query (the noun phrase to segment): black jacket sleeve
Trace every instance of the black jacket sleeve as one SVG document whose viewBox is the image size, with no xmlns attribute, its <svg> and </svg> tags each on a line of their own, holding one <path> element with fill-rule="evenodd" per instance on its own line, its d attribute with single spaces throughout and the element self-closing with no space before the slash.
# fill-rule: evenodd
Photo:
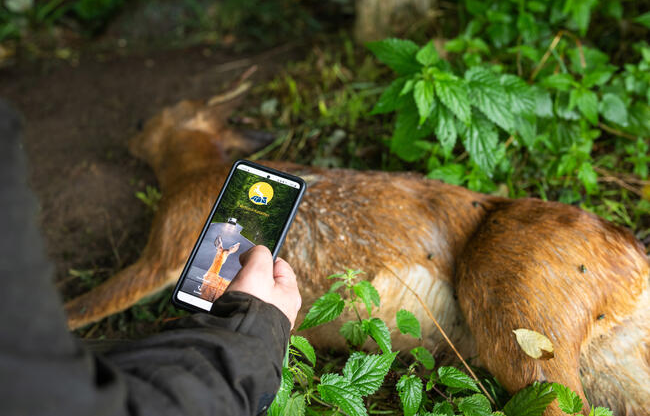
<svg viewBox="0 0 650 416">
<path fill-rule="evenodd" d="M 199 314 L 174 322 L 169 330 L 146 339 L 121 344 L 104 355 L 91 354 L 68 332 L 62 307 L 51 279 L 52 269 L 44 255 L 41 238 L 35 225 L 35 199 L 25 184 L 26 172 L 24 158 L 19 139 L 20 118 L 0 99 L 0 387 L 0 415 L 186 415 L 254 415 L 264 410 L 271 402 L 279 386 L 282 362 L 290 331 L 289 321 L 277 308 L 247 294 L 232 292 L 221 297 L 213 308 L 213 314 Z"/>
</svg>

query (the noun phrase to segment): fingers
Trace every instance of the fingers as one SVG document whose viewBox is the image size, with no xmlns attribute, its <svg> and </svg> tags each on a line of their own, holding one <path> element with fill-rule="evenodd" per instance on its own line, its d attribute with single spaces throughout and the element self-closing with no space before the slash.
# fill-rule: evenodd
<svg viewBox="0 0 650 416">
<path fill-rule="evenodd" d="M 274 264 L 273 273 L 274 278 L 276 281 L 276 283 L 281 283 L 293 281 L 296 282 L 296 277 L 294 272 L 290 265 L 282 258 L 277 258 Z"/>
<path fill-rule="evenodd" d="M 253 287 L 257 284 L 268 284 L 273 285 L 272 276 L 273 278 L 273 261 L 271 253 L 266 247 L 258 245 L 241 254 L 239 258 L 242 267 L 232 281 L 228 288 L 230 290 L 235 290 L 248 291 L 248 288 Z M 269 282 L 264 280 L 269 278 Z"/>
</svg>

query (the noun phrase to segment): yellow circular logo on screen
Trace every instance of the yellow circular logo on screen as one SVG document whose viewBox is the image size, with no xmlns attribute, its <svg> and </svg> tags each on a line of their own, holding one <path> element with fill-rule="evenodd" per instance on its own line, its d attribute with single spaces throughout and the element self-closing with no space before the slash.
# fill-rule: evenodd
<svg viewBox="0 0 650 416">
<path fill-rule="evenodd" d="M 253 184 L 249 190 L 249 198 L 252 203 L 259 205 L 266 205 L 270 202 L 273 197 L 274 193 L 273 189 L 270 184 L 263 182 L 258 182 Z"/>
</svg>

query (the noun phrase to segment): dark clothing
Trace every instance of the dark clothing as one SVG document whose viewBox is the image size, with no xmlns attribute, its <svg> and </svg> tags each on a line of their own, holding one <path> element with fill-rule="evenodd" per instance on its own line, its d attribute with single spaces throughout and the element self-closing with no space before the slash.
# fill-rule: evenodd
<svg viewBox="0 0 650 416">
<path fill-rule="evenodd" d="M 290 331 L 290 322 L 277 308 L 250 295 L 236 292 L 227 293 L 216 302 L 211 314 L 198 314 L 174 322 L 169 330 L 143 340 L 122 343 L 103 355 L 94 355 L 82 347 L 78 340 L 68 332 L 60 300 L 51 281 L 52 267 L 44 255 L 42 241 L 35 224 L 35 199 L 26 186 L 26 169 L 19 136 L 20 124 L 18 117 L 0 99 L 0 400 L 0 416 L 32 415 L 57 415 L 66 416 L 89 415 L 254 415 L 266 409 L 279 387 L 282 363 Z"/>
</svg>

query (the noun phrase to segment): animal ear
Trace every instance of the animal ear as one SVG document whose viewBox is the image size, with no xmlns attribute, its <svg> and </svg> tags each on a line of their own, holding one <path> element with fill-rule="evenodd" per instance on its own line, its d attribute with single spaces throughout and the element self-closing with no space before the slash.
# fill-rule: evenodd
<svg viewBox="0 0 650 416">
<path fill-rule="evenodd" d="M 223 245 L 222 241 L 221 236 L 218 236 L 214 243 L 215 247 L 220 250 L 223 249 Z"/>
<path fill-rule="evenodd" d="M 235 253 L 238 249 L 240 247 L 240 243 L 236 243 L 235 245 L 231 246 L 228 250 L 229 254 Z"/>
</svg>

